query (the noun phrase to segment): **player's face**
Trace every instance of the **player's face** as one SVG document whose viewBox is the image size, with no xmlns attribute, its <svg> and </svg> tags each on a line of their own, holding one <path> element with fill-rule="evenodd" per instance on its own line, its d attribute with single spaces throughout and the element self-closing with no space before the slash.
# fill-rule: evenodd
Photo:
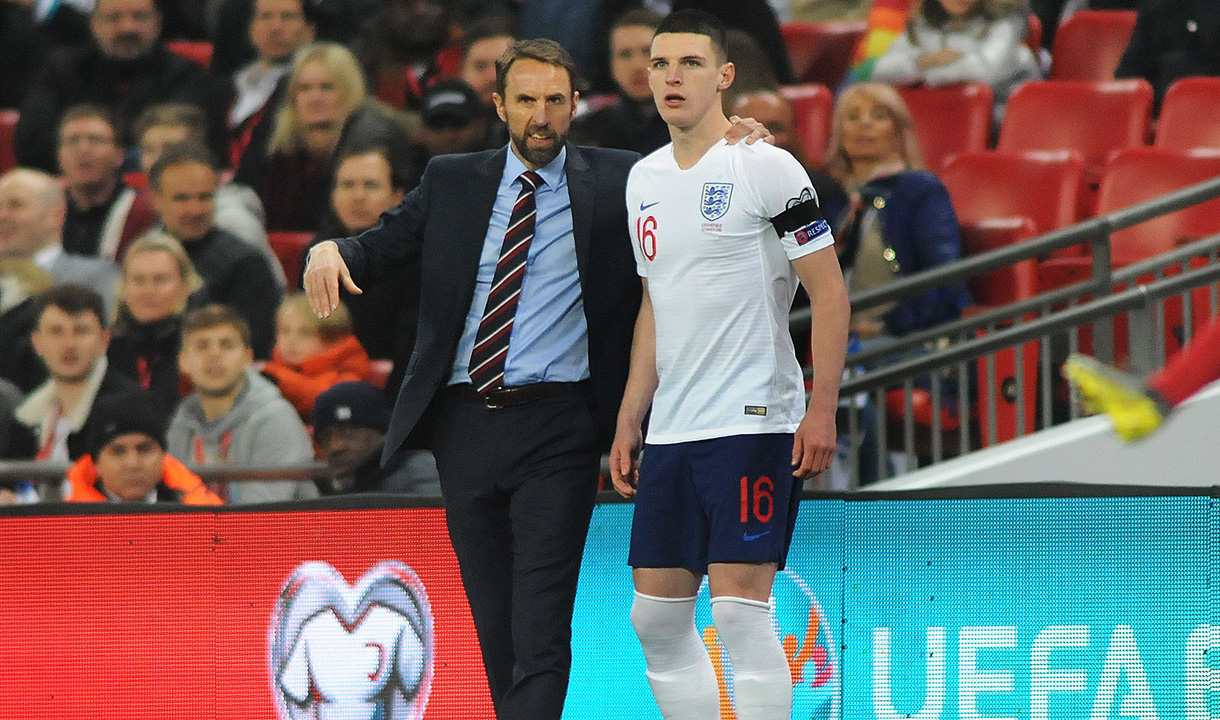
<svg viewBox="0 0 1220 720">
<path fill-rule="evenodd" d="M 253 363 L 252 350 L 243 342 L 240 332 L 228 324 L 193 331 L 184 339 L 179 356 L 179 369 L 191 380 L 194 386 L 202 395 L 212 397 L 226 397 L 234 395 L 241 389 L 246 369 Z"/>
<path fill-rule="evenodd" d="M 59 383 L 80 383 L 86 380 L 98 359 L 105 354 L 110 334 L 104 329 L 96 315 L 87 311 L 71 315 L 55 305 L 50 305 L 41 313 L 30 339 L 35 351 L 43 361 L 51 377 Z"/>
<path fill-rule="evenodd" d="M 653 29 L 646 26 L 623 26 L 613 30 L 610 37 L 611 57 L 611 71 L 614 81 L 627 96 L 636 101 L 645 101 L 651 97 L 651 89 L 649 83 L 649 67 Z"/>
<path fill-rule="evenodd" d="M 496 73 L 495 60 L 506 51 L 513 41 L 512 36 L 494 36 L 480 39 L 471 45 L 466 54 L 460 77 L 472 87 L 487 106 L 494 106 L 493 97 L 496 91 Z"/>
<path fill-rule="evenodd" d="M 689 33 L 663 33 L 655 36 L 652 43 L 649 80 L 654 100 L 662 117 L 669 125 L 682 129 L 694 127 L 711 113 L 722 112 L 721 93 L 731 85 L 734 75 L 732 63 L 719 64 L 712 39 L 705 35 Z"/>
<path fill-rule="evenodd" d="M 152 193 L 154 207 L 160 216 L 167 231 L 181 242 L 189 242 L 201 239 L 212 229 L 213 221 L 214 199 L 217 181 L 215 171 L 206 164 L 194 162 L 182 162 L 165 167 L 160 177 L 159 188 Z"/>
<path fill-rule="evenodd" d="M 188 293 L 186 283 L 179 270 L 178 264 L 172 254 L 162 250 L 148 250 L 127 255 L 122 279 L 125 304 L 134 319 L 141 323 L 152 323 L 169 317 L 185 306 Z"/>
<path fill-rule="evenodd" d="M 336 172 L 335 186 L 332 192 L 332 205 L 340 221 L 349 232 L 357 233 L 374 226 L 381 213 L 397 205 L 403 198 L 402 189 L 395 189 L 392 185 L 390 164 L 382 154 L 376 152 L 351 156 L 343 160 Z"/>
<path fill-rule="evenodd" d="M 97 453 L 94 462 L 98 475 L 107 491 L 125 501 L 143 501 L 161 480 L 164 452 L 154 439 L 142 433 L 128 433 L 114 438 Z"/>
<path fill-rule="evenodd" d="M 896 124 L 892 115 L 884 105 L 863 94 L 855 94 L 845 99 L 841 119 L 840 137 L 844 152 L 852 161 L 887 162 L 900 158 Z"/>
<path fill-rule="evenodd" d="M 546 165 L 558 156 L 566 140 L 570 124 L 575 114 L 578 94 L 572 90 L 571 80 L 565 68 L 524 57 L 511 65 L 506 76 L 504 96 L 494 95 L 498 116 L 507 123 L 514 151 L 530 169 L 537 169 Z"/>
</svg>

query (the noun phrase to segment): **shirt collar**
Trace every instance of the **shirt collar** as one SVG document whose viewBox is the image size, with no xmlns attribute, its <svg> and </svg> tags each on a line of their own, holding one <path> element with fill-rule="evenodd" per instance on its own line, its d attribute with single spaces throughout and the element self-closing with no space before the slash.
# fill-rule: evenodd
<svg viewBox="0 0 1220 720">
<path fill-rule="evenodd" d="M 554 191 L 566 183 L 566 175 L 564 171 L 566 160 L 566 144 L 555 159 L 535 172 L 542 177 L 547 189 Z M 507 150 L 507 160 L 503 176 L 511 182 L 515 181 L 517 177 L 528 170 L 523 162 L 512 149 L 511 142 Z"/>
</svg>

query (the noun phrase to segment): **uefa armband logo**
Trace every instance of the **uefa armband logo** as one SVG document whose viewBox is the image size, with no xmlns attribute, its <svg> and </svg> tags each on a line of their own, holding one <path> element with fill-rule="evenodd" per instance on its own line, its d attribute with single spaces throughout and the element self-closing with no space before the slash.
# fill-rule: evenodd
<svg viewBox="0 0 1220 720">
<path fill-rule="evenodd" d="M 840 678 L 836 641 L 833 635 L 833 626 L 814 594 L 802 578 L 789 568 L 776 574 L 771 597 L 771 616 L 773 627 L 779 636 L 790 667 L 793 686 L 793 711 L 791 717 L 797 720 L 838 720 L 840 716 L 839 684 Z M 705 579 L 701 588 L 696 623 L 711 656 L 720 687 L 720 720 L 737 720 L 732 703 L 733 695 L 731 661 L 720 643 L 708 609 L 708 587 Z"/>
<path fill-rule="evenodd" d="M 803 245 L 822 236 L 830 231 L 827 221 L 823 219 L 819 219 L 802 228 L 795 231 L 794 236 L 799 246 Z"/>
<path fill-rule="evenodd" d="M 372 567 L 353 587 L 326 562 L 307 562 L 298 566 L 283 585 L 268 634 L 268 657 L 272 686 L 280 720 L 419 720 L 424 716 L 433 677 L 433 621 L 425 587 L 409 566 L 397 561 L 384 561 Z"/>
</svg>

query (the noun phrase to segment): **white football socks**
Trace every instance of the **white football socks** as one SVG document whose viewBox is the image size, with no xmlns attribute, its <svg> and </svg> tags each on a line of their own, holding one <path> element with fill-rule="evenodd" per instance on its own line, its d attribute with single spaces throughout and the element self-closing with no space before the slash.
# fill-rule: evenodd
<svg viewBox="0 0 1220 720">
<path fill-rule="evenodd" d="M 694 624 L 695 598 L 662 598 L 635 592 L 631 615 L 631 622 L 639 638 L 647 666 L 646 676 L 663 718 L 667 720 L 717 720 L 720 716 L 717 678 L 707 649 Z"/>
<path fill-rule="evenodd" d="M 791 714 L 792 702 L 792 685 L 790 668 L 780 641 L 772 627 L 768 603 L 738 597 L 720 596 L 711 599 L 713 621 L 721 641 L 732 663 L 732 681 L 734 706 L 739 720 L 788 720 Z"/>
</svg>

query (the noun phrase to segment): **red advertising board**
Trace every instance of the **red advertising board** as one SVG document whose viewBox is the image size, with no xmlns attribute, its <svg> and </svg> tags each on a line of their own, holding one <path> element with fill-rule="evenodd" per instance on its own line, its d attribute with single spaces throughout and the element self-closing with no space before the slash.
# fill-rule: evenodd
<svg viewBox="0 0 1220 720">
<path fill-rule="evenodd" d="M 0 517 L 0 604 L 7 612 L 0 634 L 0 668 L 6 689 L 0 693 L 0 718 L 268 720 L 307 717 L 408 719 L 419 717 L 462 720 L 493 717 L 472 622 L 440 508 L 387 508 L 269 512 L 233 511 Z M 319 703 L 328 703 L 330 711 L 315 712 Z"/>
</svg>

